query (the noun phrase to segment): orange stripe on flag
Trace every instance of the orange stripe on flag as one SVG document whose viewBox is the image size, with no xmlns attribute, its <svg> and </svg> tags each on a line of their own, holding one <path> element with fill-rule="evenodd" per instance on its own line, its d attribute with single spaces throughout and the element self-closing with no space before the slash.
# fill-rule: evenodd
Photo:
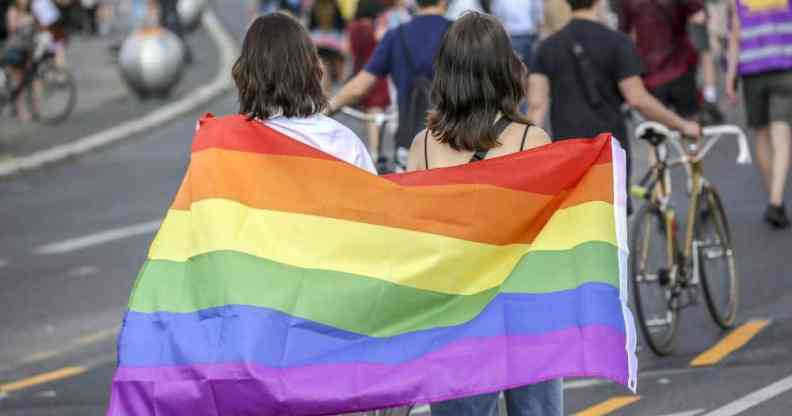
<svg viewBox="0 0 792 416">
<path fill-rule="evenodd" d="M 188 174 L 172 206 L 175 210 L 188 210 L 193 202 L 209 199 L 223 199 L 235 201 L 252 208 L 264 209 L 320 216 L 431 233 L 490 244 L 531 243 L 555 210 L 593 201 L 613 202 L 612 169 L 610 164 L 596 165 L 583 177 L 574 189 L 552 196 L 513 190 L 486 185 L 452 185 L 421 187 L 404 187 L 376 176 L 364 174 L 357 168 L 326 160 L 211 149 L 194 154 Z M 333 177 L 332 181 L 304 179 Z M 255 177 L 247 172 L 269 172 Z"/>
</svg>

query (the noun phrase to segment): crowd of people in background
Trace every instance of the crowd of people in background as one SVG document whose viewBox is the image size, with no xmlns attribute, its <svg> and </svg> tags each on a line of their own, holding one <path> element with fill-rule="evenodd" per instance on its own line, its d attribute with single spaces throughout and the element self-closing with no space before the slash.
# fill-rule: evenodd
<svg viewBox="0 0 792 416">
<path fill-rule="evenodd" d="M 527 68 L 526 97 L 519 108 L 537 125 L 547 125 L 555 141 L 571 137 L 590 137 L 605 131 L 612 132 L 629 153 L 630 147 L 625 111 L 627 107 L 694 138 L 701 136 L 701 124 L 724 122 L 718 103 L 718 82 L 728 75 L 733 82 L 744 74 L 749 126 L 756 132 L 757 159 L 771 195 L 764 219 L 776 229 L 790 226 L 782 200 L 789 163 L 789 125 L 792 115 L 786 104 L 792 82 L 787 75 L 777 75 L 770 83 L 774 97 L 768 99 L 768 86 L 756 87 L 754 70 L 738 71 L 739 53 L 727 52 L 727 46 L 741 44 L 734 36 L 751 5 L 742 0 L 468 0 L 436 1 L 420 0 L 264 0 L 253 2 L 255 14 L 283 9 L 307 23 L 329 75 L 323 86 L 330 96 L 329 114 L 356 103 L 366 112 L 382 112 L 390 103 L 399 109 L 399 126 L 392 155 L 394 171 L 404 171 L 414 135 L 425 126 L 425 117 L 433 98 L 429 92 L 438 48 L 450 23 L 471 10 L 490 14 L 499 20 L 509 35 L 515 53 Z M 768 72 L 786 74 L 792 67 L 792 58 L 782 34 L 767 52 L 777 54 Z M 782 32 L 792 21 L 792 15 L 786 3 L 773 9 L 767 24 L 779 26 Z M 380 159 L 376 165 L 385 166 L 382 154 L 376 153 L 379 141 L 373 122 L 368 132 L 370 151 Z M 728 97 L 736 98 L 731 85 L 726 87 Z"/>
</svg>

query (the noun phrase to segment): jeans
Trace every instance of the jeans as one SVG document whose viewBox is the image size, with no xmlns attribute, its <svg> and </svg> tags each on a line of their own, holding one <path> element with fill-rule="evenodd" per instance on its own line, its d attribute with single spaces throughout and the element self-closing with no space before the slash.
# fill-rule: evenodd
<svg viewBox="0 0 792 416">
<path fill-rule="evenodd" d="M 562 381 L 558 379 L 506 390 L 504 394 L 508 416 L 563 416 L 563 390 Z M 431 405 L 431 416 L 496 416 L 499 393 L 496 392 L 435 403 Z"/>
</svg>

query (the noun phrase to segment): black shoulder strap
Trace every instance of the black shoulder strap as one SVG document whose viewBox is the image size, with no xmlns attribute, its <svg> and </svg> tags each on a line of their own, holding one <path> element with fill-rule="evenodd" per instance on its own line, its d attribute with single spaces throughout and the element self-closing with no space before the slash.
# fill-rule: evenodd
<svg viewBox="0 0 792 416">
<path fill-rule="evenodd" d="M 511 120 L 506 117 L 500 117 L 496 122 L 494 127 L 495 131 L 495 136 L 500 137 L 507 127 L 511 124 Z M 485 159 L 488 154 L 489 150 L 482 151 L 476 151 L 469 162 L 475 162 L 480 161 Z"/>
<path fill-rule="evenodd" d="M 602 104 L 603 100 L 598 88 L 598 79 L 605 79 L 599 67 L 592 60 L 580 41 L 577 38 L 568 25 L 566 28 L 561 30 L 562 36 L 565 36 L 572 46 L 570 50 L 575 64 L 576 71 L 583 87 L 583 91 L 587 101 L 592 107 L 598 107 Z"/>
<path fill-rule="evenodd" d="M 429 130 L 428 127 L 425 131 L 424 143 L 425 163 L 425 170 L 429 170 L 428 153 L 428 146 Z"/>
<path fill-rule="evenodd" d="M 521 143 L 520 150 L 521 151 L 525 150 L 524 149 L 525 144 L 528 132 L 532 125 L 531 124 L 527 124 L 524 130 Z"/>
</svg>

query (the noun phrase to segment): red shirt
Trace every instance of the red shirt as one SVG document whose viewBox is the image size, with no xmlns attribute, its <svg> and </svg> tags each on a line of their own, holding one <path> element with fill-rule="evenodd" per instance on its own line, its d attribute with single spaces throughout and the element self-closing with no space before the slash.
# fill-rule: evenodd
<svg viewBox="0 0 792 416">
<path fill-rule="evenodd" d="M 353 59 L 353 69 L 355 73 L 360 72 L 371 57 L 377 45 L 375 35 L 373 22 L 369 19 L 358 19 L 349 23 L 347 27 L 349 39 L 350 49 Z M 387 81 L 385 78 L 380 78 L 372 89 L 361 101 L 361 105 L 365 108 L 373 108 L 371 107 L 385 108 L 390 105 L 390 99 Z"/>
<path fill-rule="evenodd" d="M 677 78 L 695 69 L 698 61 L 698 53 L 689 38 L 687 32 L 688 18 L 704 9 L 703 0 L 623 0 L 623 7 L 619 25 L 621 30 L 629 34 L 634 33 L 638 50 L 644 64 L 644 80 L 648 88 L 653 89 Z"/>
</svg>

